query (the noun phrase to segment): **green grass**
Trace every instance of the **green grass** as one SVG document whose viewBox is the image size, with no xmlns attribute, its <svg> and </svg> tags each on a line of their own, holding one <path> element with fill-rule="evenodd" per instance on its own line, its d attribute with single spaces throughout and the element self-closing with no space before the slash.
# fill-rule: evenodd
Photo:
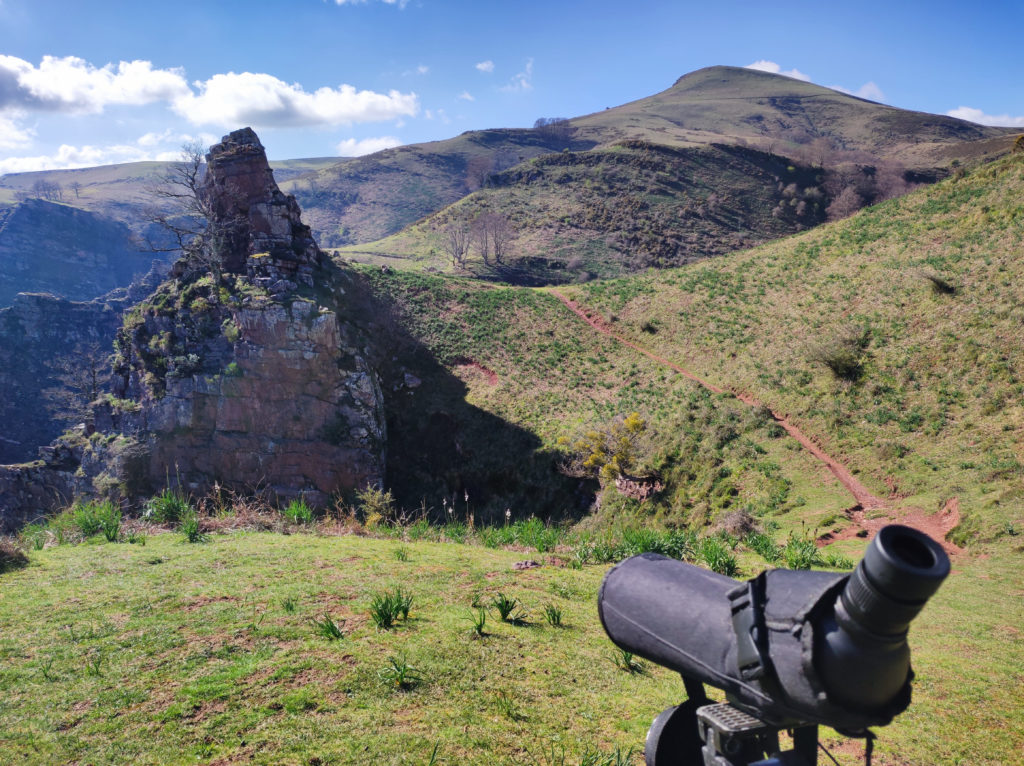
<svg viewBox="0 0 1024 766">
<path fill-rule="evenodd" d="M 371 751 L 380 763 L 428 762 L 436 745 L 438 762 L 531 763 L 521 755 L 565 751 L 566 763 L 581 763 L 588 754 L 639 751 L 652 716 L 684 697 L 678 675 L 649 663 L 625 673 L 637 658 L 617 658 L 596 617 L 596 592 L 606 566 L 511 570 L 520 553 L 480 546 L 297 534 L 231 533 L 194 547 L 174 534 L 151 535 L 146 547 L 107 543 L 57 546 L 29 552 L 29 566 L 5 572 L 0 603 L 0 682 L 6 692 L 0 704 L 0 762 L 184 763 L 250 759 L 258 763 L 304 762 L 354 763 Z M 997 764 L 1024 745 L 1024 710 L 1016 690 L 1022 667 L 1017 632 L 1024 619 L 1020 590 L 1022 554 L 994 551 L 989 558 L 957 559 L 953 574 L 911 629 L 916 674 L 913 706 L 894 725 L 880 731 L 880 762 Z M 494 620 L 482 637 L 468 628 L 467 613 L 475 599 L 491 600 L 501 595 L 537 612 L 552 604 L 562 613 L 561 628 L 540 620 L 525 627 Z M 394 592 L 398 582 L 417 607 L 400 631 L 377 631 L 364 608 L 375 592 Z M 328 640 L 310 625 L 326 617 L 346 628 L 341 640 Z M 411 562 L 396 561 L 395 548 L 410 549 Z M 273 608 L 291 599 L 292 610 Z"/>
</svg>

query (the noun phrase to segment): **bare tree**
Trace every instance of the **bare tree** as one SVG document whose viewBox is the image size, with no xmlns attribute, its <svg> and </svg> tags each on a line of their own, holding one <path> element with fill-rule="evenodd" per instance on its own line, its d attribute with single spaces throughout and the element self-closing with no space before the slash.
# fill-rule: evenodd
<svg viewBox="0 0 1024 766">
<path fill-rule="evenodd" d="M 222 283 L 222 255 L 235 233 L 241 229 L 241 221 L 223 220 L 217 217 L 211 196 L 205 192 L 203 181 L 205 174 L 205 148 L 201 142 L 195 141 L 183 145 L 181 162 L 172 163 L 156 183 L 147 189 L 156 202 L 147 212 L 147 218 L 171 236 L 171 246 L 146 240 L 147 247 L 154 252 L 182 252 L 188 262 L 211 273 L 215 288 Z M 217 289 L 212 290 L 213 302 L 217 301 Z"/>
<path fill-rule="evenodd" d="M 487 214 L 486 225 L 490 235 L 492 249 L 496 263 L 501 263 L 509 253 L 511 244 L 515 237 L 515 232 L 510 220 L 504 214 L 494 212 Z"/>
<path fill-rule="evenodd" d="M 464 221 L 452 220 L 442 230 L 444 249 L 451 259 L 453 266 L 460 266 L 464 264 L 470 240 L 469 228 Z"/>
<path fill-rule="evenodd" d="M 489 265 L 490 261 L 490 253 L 491 233 L 489 228 L 487 219 L 490 214 L 486 213 L 481 213 L 473 222 L 470 229 L 471 240 L 475 243 L 485 265 Z"/>
<path fill-rule="evenodd" d="M 546 140 L 557 145 L 569 148 L 574 129 L 567 118 L 555 117 L 553 118 L 540 118 L 536 120 L 533 127 Z"/>
<path fill-rule="evenodd" d="M 32 189 L 34 196 L 51 201 L 63 201 L 63 189 L 59 183 L 54 182 L 44 179 L 40 179 L 33 184 Z"/>
<path fill-rule="evenodd" d="M 472 191 L 482 188 L 485 184 L 489 175 L 493 172 L 494 166 L 494 158 L 488 155 L 478 155 L 471 158 L 467 163 L 466 178 L 467 187 Z"/>
<path fill-rule="evenodd" d="M 80 198 L 81 182 L 74 180 L 69 184 L 71 188 L 75 193 L 76 199 Z"/>
</svg>

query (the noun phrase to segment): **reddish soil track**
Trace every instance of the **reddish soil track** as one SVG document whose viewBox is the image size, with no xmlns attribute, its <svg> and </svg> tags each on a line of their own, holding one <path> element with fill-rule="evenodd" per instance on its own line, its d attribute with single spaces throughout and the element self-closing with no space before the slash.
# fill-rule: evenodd
<svg viewBox="0 0 1024 766">
<path fill-rule="evenodd" d="M 775 421 L 813 455 L 825 465 L 828 469 L 853 496 L 860 508 L 866 510 L 879 510 L 887 507 L 886 502 L 872 494 L 866 487 L 857 480 L 847 468 L 826 453 L 785 416 L 769 410 Z M 551 292 L 572 311 L 598 332 L 613 338 L 659 363 L 666 366 L 715 393 L 725 393 L 725 389 L 718 387 L 672 361 L 661 357 L 616 333 L 601 319 L 589 313 L 569 298 L 556 290 Z M 733 391 L 734 395 L 746 404 L 753 407 L 762 406 L 760 402 L 748 394 Z"/>
<path fill-rule="evenodd" d="M 854 498 L 856 505 L 846 511 L 846 516 L 856 525 L 835 536 L 824 536 L 821 542 L 825 543 L 835 539 L 847 539 L 851 537 L 872 537 L 880 528 L 893 519 L 924 532 L 940 542 L 949 553 L 958 552 L 959 548 L 943 540 L 945 536 L 959 521 L 959 504 L 956 498 L 951 499 L 939 513 L 930 515 L 919 509 L 909 508 L 901 509 L 899 514 L 894 514 L 889 502 L 876 496 L 855 477 L 848 468 L 828 454 L 785 416 L 769 409 L 774 420 L 827 468 Z M 675 363 L 652 352 L 616 333 L 602 318 L 588 311 L 556 289 L 551 293 L 596 331 L 625 345 L 680 374 L 715 393 L 725 393 L 725 389 L 717 386 Z M 748 393 L 730 390 L 739 400 L 752 407 L 764 406 Z M 884 511 L 876 518 L 867 518 L 866 511 Z"/>
</svg>

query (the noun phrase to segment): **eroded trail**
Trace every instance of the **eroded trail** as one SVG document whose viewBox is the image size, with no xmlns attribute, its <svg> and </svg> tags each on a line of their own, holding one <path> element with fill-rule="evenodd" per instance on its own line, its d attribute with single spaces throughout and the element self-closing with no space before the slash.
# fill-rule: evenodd
<svg viewBox="0 0 1024 766">
<path fill-rule="evenodd" d="M 886 501 L 876 496 L 855 477 L 848 468 L 829 455 L 785 416 L 769 409 L 774 420 L 826 467 L 850 493 L 859 507 L 851 510 L 888 510 Z M 616 333 L 603 320 L 580 307 L 577 303 L 558 291 L 551 290 L 552 294 L 564 303 L 567 307 L 595 330 L 670 368 L 715 393 L 725 393 L 725 389 L 717 386 L 675 363 L 652 352 Z M 763 404 L 747 393 L 731 391 L 740 400 L 752 407 L 759 407 Z"/>
</svg>

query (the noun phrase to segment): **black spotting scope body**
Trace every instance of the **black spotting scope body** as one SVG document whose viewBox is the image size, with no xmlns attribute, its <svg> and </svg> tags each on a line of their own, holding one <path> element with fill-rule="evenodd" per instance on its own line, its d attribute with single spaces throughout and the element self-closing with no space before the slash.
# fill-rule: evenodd
<svg viewBox="0 0 1024 766">
<path fill-rule="evenodd" d="M 911 674 L 907 627 L 949 573 L 949 560 L 940 546 L 920 531 L 892 524 L 880 530 L 852 575 L 808 571 L 770 570 L 745 583 L 657 554 L 637 555 L 613 567 L 604 578 L 598 600 L 600 619 L 611 640 L 618 646 L 680 673 L 686 678 L 723 689 L 734 705 L 779 728 L 801 724 L 823 724 L 848 734 L 861 734 L 870 726 L 886 725 L 909 705 Z"/>
</svg>

